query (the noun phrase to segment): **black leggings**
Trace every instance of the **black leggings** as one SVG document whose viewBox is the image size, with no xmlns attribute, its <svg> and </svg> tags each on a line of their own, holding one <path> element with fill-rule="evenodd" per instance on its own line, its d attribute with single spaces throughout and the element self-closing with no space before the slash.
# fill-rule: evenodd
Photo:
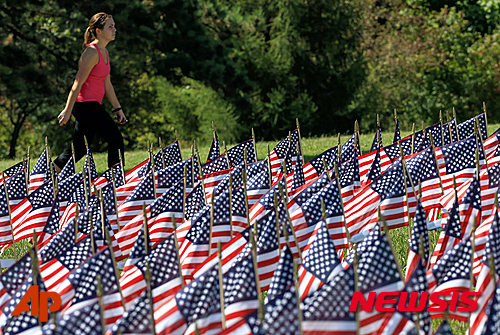
<svg viewBox="0 0 500 335">
<path fill-rule="evenodd" d="M 72 112 L 76 119 L 75 128 L 73 136 L 73 141 L 76 161 L 79 161 L 86 153 L 86 148 L 84 138 L 85 135 L 90 146 L 96 134 L 108 143 L 108 168 L 119 162 L 119 152 L 121 152 L 123 160 L 124 145 L 122 135 L 116 124 L 110 115 L 105 110 L 103 106 L 96 101 L 89 101 L 87 102 L 76 102 Z M 70 147 L 55 159 L 54 163 L 62 169 L 71 157 L 73 152 Z"/>
</svg>

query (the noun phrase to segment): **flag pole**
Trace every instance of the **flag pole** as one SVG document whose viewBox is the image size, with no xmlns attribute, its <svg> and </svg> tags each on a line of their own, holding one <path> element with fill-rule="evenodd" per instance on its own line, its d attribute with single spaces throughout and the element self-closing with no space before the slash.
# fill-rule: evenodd
<svg viewBox="0 0 500 335">
<path fill-rule="evenodd" d="M 202 170 L 200 157 L 198 149 L 196 145 L 196 141 L 194 141 L 194 145 L 196 152 L 197 161 L 200 174 L 200 181 L 202 185 L 203 192 L 205 196 L 204 199 L 205 204 L 207 203 L 206 196 L 206 192 L 204 183 L 204 179 L 203 170 Z M 194 184 L 194 167 L 193 169 L 193 186 Z"/>
<path fill-rule="evenodd" d="M 358 245 L 354 243 L 353 249 L 354 247 L 354 259 L 353 263 L 354 281 L 354 292 L 359 292 L 359 279 L 358 274 L 359 256 L 357 250 Z M 359 304 L 357 304 L 356 307 L 355 315 L 356 325 L 356 335 L 360 335 L 360 321 L 359 308 Z"/>
<path fill-rule="evenodd" d="M 224 302 L 224 295 L 223 280 L 222 259 L 222 251 L 221 242 L 219 241 L 217 242 L 218 256 L 218 263 L 219 285 L 220 301 L 221 311 L 221 317 L 222 329 L 225 330 L 226 328 L 225 305 Z"/>
<path fill-rule="evenodd" d="M 161 137 L 159 137 L 159 144 L 161 155 L 162 160 L 162 164 L 163 168 L 166 168 L 164 152 L 163 148 L 162 143 Z"/>
<path fill-rule="evenodd" d="M 281 257 L 281 252 L 280 233 L 280 227 L 281 227 L 279 219 L 278 203 L 277 198 L 277 194 L 275 191 L 273 194 L 274 207 L 275 211 L 276 226 L 277 238 L 277 246 L 279 257 L 280 259 Z"/>
<path fill-rule="evenodd" d="M 213 228 L 214 216 L 214 200 L 215 196 L 213 193 L 211 198 L 210 217 L 209 235 L 208 252 L 208 257 L 211 255 L 212 243 Z"/>
<path fill-rule="evenodd" d="M 173 233 L 174 237 L 175 248 L 176 254 L 176 258 L 178 263 L 178 267 L 179 277 L 181 280 L 181 286 L 184 287 L 185 285 L 184 276 L 183 278 L 181 263 L 179 251 L 179 245 L 178 241 L 177 232 L 176 231 L 177 227 L 174 214 L 172 214 Z"/>
<path fill-rule="evenodd" d="M 412 134 L 411 141 L 412 139 L 411 149 L 411 153 L 414 154 L 415 150 L 415 123 L 412 123 Z"/>
<path fill-rule="evenodd" d="M 299 144 L 299 149 L 301 151 L 297 153 L 302 157 L 302 161 L 304 159 L 302 147 L 302 142 L 300 128 L 299 120 L 300 119 L 296 118 L 296 124 L 298 132 Z"/>
<path fill-rule="evenodd" d="M 153 183 L 154 198 L 156 201 L 157 197 L 157 191 L 155 173 L 155 165 L 153 151 L 153 145 L 151 144 L 149 148 L 149 152 L 151 165 L 151 172 L 153 180 L 152 179 Z"/>
<path fill-rule="evenodd" d="M 335 176 L 338 188 L 340 203 L 342 209 L 342 213 L 344 217 L 344 227 L 346 231 L 346 236 L 348 241 L 348 245 L 350 244 L 350 240 L 351 238 L 350 233 L 348 229 L 347 223 L 345 219 L 345 212 L 343 200 L 341 193 L 341 186 L 339 180 L 339 174 L 338 167 L 335 163 L 334 170 Z"/>
<path fill-rule="evenodd" d="M 75 243 L 77 243 L 78 239 L 78 222 L 79 212 L 80 210 L 78 202 L 77 202 L 75 206 L 75 220 L 74 218 L 75 224 Z"/>
<path fill-rule="evenodd" d="M 487 162 L 486 153 L 484 148 L 484 144 L 482 136 L 477 119 L 476 117 L 474 124 L 474 128 L 476 140 L 476 147 L 478 148 L 480 147 L 482 151 L 485 161 L 486 165 L 488 165 Z"/>
<path fill-rule="evenodd" d="M 96 282 L 97 280 L 97 295 L 99 307 L 100 314 L 101 326 L 102 330 L 101 331 L 102 335 L 106 335 L 106 325 L 104 313 L 104 306 L 103 301 L 102 299 L 104 294 L 103 291 L 101 276 L 97 274 Z"/>
<path fill-rule="evenodd" d="M 118 151 L 119 155 L 119 161 L 124 184 L 127 182 L 125 176 L 124 166 L 122 156 L 123 155 L 125 154 L 119 149 Z"/>
<path fill-rule="evenodd" d="M 272 177 L 271 160 L 270 147 L 268 143 L 267 145 L 267 150 L 268 154 L 267 158 L 268 164 L 269 184 L 271 188 L 272 186 Z"/>
<path fill-rule="evenodd" d="M 109 248 L 112 261 L 113 267 L 117 281 L 119 281 L 119 277 L 120 277 L 116 261 L 114 254 L 111 238 L 107 229 L 105 225 L 105 218 L 104 205 L 102 191 L 99 192 L 99 197 L 101 213 L 101 218 L 103 234 L 108 244 L 108 248 Z M 127 311 L 122 290 L 120 285 L 118 285 L 118 289 L 124 311 Z"/>
<path fill-rule="evenodd" d="M 30 162 L 31 158 L 30 151 L 30 147 L 28 144 L 27 155 L 27 159 L 25 175 L 26 177 L 26 190 L 28 196 L 29 194 L 29 184 L 30 166 Z"/>
<path fill-rule="evenodd" d="M 332 178 L 329 173 L 328 168 L 328 167 L 324 158 L 325 157 L 322 157 L 322 161 L 325 171 L 327 177 L 330 183 L 332 180 Z"/>
<path fill-rule="evenodd" d="M 111 166 L 112 184 L 113 200 L 114 204 L 118 229 L 118 232 L 121 228 L 120 225 L 120 221 L 118 215 L 118 206 L 116 194 L 116 188 L 115 177 L 114 168 L 112 167 Z"/>
<path fill-rule="evenodd" d="M 288 199 L 284 194 L 281 184 L 279 184 L 279 189 L 280 195 L 283 201 L 284 201 L 285 209 L 287 215 L 287 219 L 291 229 L 297 249 L 298 253 L 300 259 L 302 259 L 302 255 L 298 241 L 296 236 L 295 229 L 292 222 L 289 211 L 288 210 Z M 285 226 L 284 230 L 288 229 Z"/>
<path fill-rule="evenodd" d="M 254 273 L 256 282 L 257 298 L 259 303 L 258 308 L 258 317 L 261 322 L 261 325 L 264 325 L 264 308 L 263 303 L 261 298 L 260 281 L 258 269 L 258 261 L 257 256 L 258 258 L 256 242 L 256 237 L 253 232 L 252 229 L 249 229 L 249 237 L 251 245 L 251 252 L 253 263 L 254 269 Z"/>
<path fill-rule="evenodd" d="M 181 226 L 183 222 L 184 224 L 185 219 L 186 203 L 186 198 L 187 180 L 187 164 L 184 164 L 184 169 L 183 176 L 184 174 L 183 187 L 183 194 L 182 213 L 182 217 Z M 194 185 L 193 183 L 193 187 L 194 189 Z M 174 224 L 176 223 L 174 222 L 173 222 Z M 175 231 L 175 228 L 174 229 Z"/>
<path fill-rule="evenodd" d="M 82 172 L 83 177 L 84 191 L 85 198 L 86 210 L 90 209 L 89 208 L 89 203 L 87 187 L 87 179 L 85 170 L 83 167 Z M 118 213 L 117 214 L 118 216 Z"/>
<path fill-rule="evenodd" d="M 53 167 L 51 153 L 50 148 L 51 147 L 47 146 L 47 156 L 50 163 L 49 164 L 49 169 L 51 177 L 52 184 L 54 193 L 54 201 L 56 200 L 58 191 L 58 183 L 56 175 L 55 177 L 55 172 Z"/>
<path fill-rule="evenodd" d="M 231 163 L 229 159 L 229 155 L 227 153 L 227 148 L 225 142 L 226 141 L 222 141 L 223 143 L 224 151 L 226 159 L 228 166 L 228 168 L 231 168 Z"/>
<path fill-rule="evenodd" d="M 144 238 L 145 254 L 148 255 L 149 253 L 149 247 L 148 238 L 149 234 L 148 227 L 148 220 L 147 216 L 146 205 L 144 201 L 143 202 L 142 208 L 143 210 L 143 220 Z"/>
<path fill-rule="evenodd" d="M 249 205 L 248 205 L 247 184 L 247 151 L 245 146 L 244 148 L 244 163 L 242 171 L 242 179 L 244 195 L 245 207 L 247 218 L 248 225 L 250 226 Z M 257 220 L 255 220 L 253 230 L 254 228 L 254 234 L 258 237 L 258 233 Z"/>
<path fill-rule="evenodd" d="M 453 143 L 453 139 L 452 134 L 453 134 L 451 128 L 451 122 L 449 114 L 449 113 L 448 109 L 446 112 L 447 118 L 448 129 L 450 138 L 450 144 Z M 453 109 L 454 111 L 454 106 Z"/>
<path fill-rule="evenodd" d="M 5 194 L 6 196 L 6 201 L 9 218 L 9 222 L 11 230 L 12 242 L 12 246 L 14 254 L 14 258 L 17 260 L 18 259 L 17 254 L 15 242 L 14 232 L 13 228 L 12 219 L 11 206 L 10 208 L 9 197 L 4 172 L 2 172 L 2 176 Z"/>
<path fill-rule="evenodd" d="M 457 118 L 456 114 L 455 107 L 452 107 L 453 118 L 454 120 L 455 128 L 457 139 L 458 142 L 460 139 L 459 133 L 458 130 Z"/>
<path fill-rule="evenodd" d="M 93 255 L 95 255 L 96 251 L 95 241 L 94 234 L 94 229 L 93 214 L 92 210 L 89 210 L 90 231 L 91 244 L 92 254 Z"/>
<path fill-rule="evenodd" d="M 36 233 L 34 228 L 33 231 L 33 248 L 30 248 L 29 251 L 31 260 L 33 279 L 33 284 L 35 285 L 39 285 L 38 282 L 38 277 L 40 274 L 39 262 L 38 257 L 37 238 Z M 38 322 L 41 327 L 41 321 L 39 317 L 38 316 Z M 39 298 L 40 292 L 37 293 L 37 294 Z"/>
<path fill-rule="evenodd" d="M 300 305 L 301 305 L 301 301 L 299 293 L 299 285 L 298 266 L 296 260 L 292 256 L 293 272 L 293 278 L 295 290 L 296 297 L 297 301 L 296 306 L 298 314 L 297 316 L 298 318 L 298 326 L 299 334 L 302 335 L 304 334 L 302 325 L 303 321 L 303 317 Z"/>
<path fill-rule="evenodd" d="M 256 139 L 254 131 L 254 130 L 253 126 L 251 129 L 252 133 L 253 146 L 254 148 L 255 162 L 257 162 L 258 161 L 256 145 Z"/>
<path fill-rule="evenodd" d="M 441 189 L 442 194 L 444 194 L 444 190 L 441 178 L 439 164 L 436 156 L 434 142 L 432 134 L 432 132 L 429 132 L 430 141 L 431 145 L 431 149 L 434 159 L 436 165 L 437 173 Z"/>
<path fill-rule="evenodd" d="M 232 188 L 233 190 L 232 183 L 232 176 L 230 172 L 229 175 L 229 186 L 228 184 L 229 192 L 229 199 L 228 197 L 229 203 L 229 215 L 230 233 L 230 239 L 234 238 L 233 237 L 233 219 L 232 200 Z"/>
<path fill-rule="evenodd" d="M 151 283 L 152 276 L 150 268 L 150 265 L 148 260 L 146 260 L 146 273 L 145 273 L 147 296 L 148 296 L 150 312 L 149 314 L 151 321 L 151 331 L 152 335 L 156 335 L 156 323 L 154 315 L 154 301 Z"/>
<path fill-rule="evenodd" d="M 412 180 L 408 169 L 407 166 L 402 147 L 400 142 L 398 142 L 399 148 L 400 149 L 401 161 L 403 169 L 404 186 L 405 188 L 407 206 L 408 216 L 408 236 L 410 239 L 411 235 L 411 229 L 410 222 L 411 218 L 410 207 L 410 202 L 407 183 L 409 182 L 414 194 L 416 193 L 416 190 Z"/>
<path fill-rule="evenodd" d="M 337 150 L 337 164 L 340 165 L 341 157 L 341 137 L 340 133 L 338 133 Z"/>
<path fill-rule="evenodd" d="M 470 279 L 470 286 L 469 288 L 472 293 L 474 290 L 474 265 L 475 243 L 475 233 L 477 226 L 477 215 L 474 215 L 473 224 L 471 235 L 471 252 Z M 470 333 L 471 325 L 471 313 L 468 313 L 468 317 L 469 331 Z M 494 280 L 492 285 L 496 286 L 496 282 Z M 491 251 L 490 256 L 493 254 Z"/>
</svg>

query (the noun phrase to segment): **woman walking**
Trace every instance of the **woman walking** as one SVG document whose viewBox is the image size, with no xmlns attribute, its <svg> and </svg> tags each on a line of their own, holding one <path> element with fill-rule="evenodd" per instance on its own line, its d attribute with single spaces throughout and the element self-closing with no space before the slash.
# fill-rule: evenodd
<svg viewBox="0 0 500 335">
<path fill-rule="evenodd" d="M 76 161 L 80 160 L 86 153 L 84 135 L 90 144 L 97 134 L 108 143 L 108 166 L 110 167 L 119 162 L 119 156 L 124 150 L 123 138 L 120 131 L 110 115 L 105 110 L 102 104 L 103 97 L 106 96 L 113 107 L 113 112 L 119 124 L 125 124 L 127 120 L 116 96 L 110 77 L 110 65 L 108 52 L 106 46 L 115 39 L 116 33 L 115 23 L 111 15 L 104 13 L 96 13 L 91 19 L 85 33 L 83 51 L 79 63 L 79 69 L 69 95 L 64 109 L 58 116 L 59 125 L 65 125 L 69 120 L 72 113 L 76 119 L 73 141 Z M 55 159 L 56 170 L 60 171 L 72 156 L 72 151 L 70 147 Z"/>
</svg>

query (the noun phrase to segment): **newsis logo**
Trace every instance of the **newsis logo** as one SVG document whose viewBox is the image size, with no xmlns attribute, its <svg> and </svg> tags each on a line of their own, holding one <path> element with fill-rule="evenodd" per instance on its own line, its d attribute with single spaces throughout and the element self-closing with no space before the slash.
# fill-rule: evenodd
<svg viewBox="0 0 500 335">
<path fill-rule="evenodd" d="M 381 312 L 391 312 L 397 310 L 401 312 L 421 312 L 425 310 L 432 312 L 442 312 L 446 310 L 450 311 L 465 312 L 471 312 L 476 310 L 478 306 L 477 301 L 473 299 L 481 294 L 478 292 L 451 292 L 447 293 L 437 292 L 430 294 L 427 292 L 382 292 L 377 294 L 376 292 L 369 292 L 367 300 L 362 292 L 354 292 L 349 311 L 353 312 L 357 310 L 359 305 L 361 310 L 368 312 L 376 311 Z"/>
<path fill-rule="evenodd" d="M 39 292 L 39 285 L 32 285 L 27 291 L 18 304 L 14 310 L 11 315 L 14 316 L 19 316 L 23 312 L 31 312 L 31 316 L 36 316 L 40 315 L 40 322 L 48 322 L 48 312 L 55 312 L 59 310 L 61 306 L 61 298 L 59 294 L 55 292 Z M 49 306 L 49 298 L 52 302 Z M 31 301 L 31 304 L 27 304 Z"/>
</svg>

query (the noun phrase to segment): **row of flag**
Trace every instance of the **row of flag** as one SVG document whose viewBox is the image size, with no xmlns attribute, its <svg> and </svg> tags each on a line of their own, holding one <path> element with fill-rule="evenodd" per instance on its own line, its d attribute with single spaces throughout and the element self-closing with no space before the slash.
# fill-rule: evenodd
<svg viewBox="0 0 500 335">
<path fill-rule="evenodd" d="M 98 176 L 90 149 L 80 172 L 73 159 L 56 175 L 47 146 L 31 170 L 25 160 L 2 172 L 0 195 L 0 247 L 4 250 L 29 237 L 34 247 L 0 276 L 0 328 L 3 333 L 66 334 L 70 331 L 85 334 L 369 334 L 432 333 L 430 318 L 449 318 L 468 323 L 470 334 L 498 333 L 500 287 L 495 272 L 498 246 L 498 206 L 495 201 L 500 183 L 500 130 L 488 137 L 485 113 L 464 122 L 438 123 L 401 139 L 398 122 L 393 143 L 383 146 L 379 126 L 370 151 L 362 155 L 358 130 L 342 145 L 335 145 L 305 164 L 303 157 L 299 128 L 291 132 L 270 151 L 264 160 L 258 160 L 254 138 L 221 153 L 216 131 L 207 160 L 202 164 L 199 153 L 183 160 L 177 140 L 126 172 L 120 163 Z M 472 290 L 479 292 L 479 309 L 471 314 L 458 311 L 410 313 L 399 309 L 389 312 L 349 311 L 354 292 L 426 292 L 431 293 L 466 292 Z M 44 325 L 27 312 L 15 317 L 10 315 L 31 284 L 61 295 L 61 309 Z M 393 253 L 389 229 L 409 229 L 409 247 L 406 266 L 402 269 Z M 434 250 L 429 242 L 428 229 L 442 228 Z M 435 334 L 450 334 L 446 320 Z M 117 267 L 118 262 L 125 263 L 121 272 Z"/>
</svg>

